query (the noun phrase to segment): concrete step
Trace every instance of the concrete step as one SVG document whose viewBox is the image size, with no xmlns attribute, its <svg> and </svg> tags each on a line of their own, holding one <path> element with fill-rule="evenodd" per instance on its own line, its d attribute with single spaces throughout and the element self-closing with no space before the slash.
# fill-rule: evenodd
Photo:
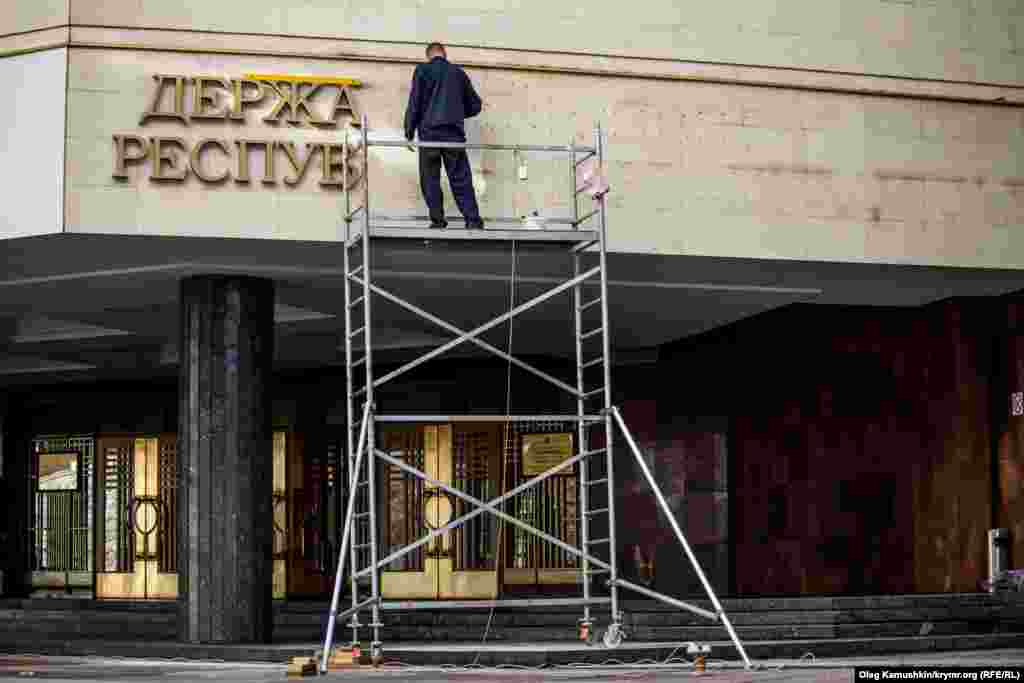
<svg viewBox="0 0 1024 683">
<path fill-rule="evenodd" d="M 883 596 L 863 598 L 800 598 L 733 600 L 725 602 L 726 612 L 744 640 L 813 640 L 831 638 L 942 636 L 1024 631 L 1024 600 L 1014 597 L 971 594 L 948 596 Z M 126 602 L 55 599 L 0 600 L 0 637 L 32 633 L 48 638 L 94 638 L 113 637 L 125 640 L 159 640 L 176 638 L 177 607 L 174 602 Z M 386 638 L 393 641 L 471 641 L 481 637 L 490 621 L 490 640 L 502 642 L 571 642 L 576 640 L 580 609 L 560 606 L 544 609 L 501 608 L 492 612 L 486 609 L 389 611 L 383 614 Z M 627 629 L 633 642 L 652 642 L 682 640 L 726 640 L 725 629 L 693 614 L 646 601 L 625 601 L 622 606 Z M 326 623 L 327 603 L 316 602 L 275 604 L 275 641 L 318 640 Z M 607 610 L 593 610 L 598 626 L 608 621 Z"/>
<path fill-rule="evenodd" d="M 801 626 L 813 624 L 867 624 L 893 622 L 935 622 L 951 620 L 968 621 L 985 620 L 1024 621 L 1024 606 L 953 606 L 906 609 L 776 611 L 756 612 L 726 612 L 735 626 Z M 541 611 L 533 612 L 502 610 L 491 615 L 488 611 L 423 611 L 386 612 L 381 615 L 386 626 L 422 627 L 483 626 L 490 622 L 493 628 L 538 627 L 555 627 L 574 626 L 582 614 L 578 611 L 570 612 Z M 625 622 L 633 627 L 673 627 L 702 626 L 708 624 L 708 619 L 678 610 L 674 612 L 636 612 L 624 611 Z M 279 626 L 299 626 L 321 622 L 328 609 L 325 605 L 321 611 L 280 611 L 275 616 L 275 624 Z M 606 610 L 594 610 L 595 618 L 607 619 Z"/>
<path fill-rule="evenodd" d="M 737 626 L 736 631 L 742 640 L 813 640 L 833 638 L 905 637 L 924 635 L 950 635 L 999 632 L 1000 625 L 990 621 L 977 622 L 959 621 L 927 622 L 908 621 L 841 625 L 815 624 L 801 625 Z M 452 625 L 440 627 L 398 625 L 385 627 L 383 631 L 389 641 L 401 642 L 418 641 L 445 641 L 453 642 L 483 639 L 485 625 Z M 730 637 L 724 627 L 713 625 L 673 627 L 626 627 L 631 642 L 699 641 L 726 640 Z M 488 633 L 488 640 L 500 642 L 567 642 L 579 639 L 576 624 L 567 624 L 559 627 L 491 627 Z M 324 631 L 302 626 L 277 626 L 274 637 L 290 640 L 315 639 Z"/>
<path fill-rule="evenodd" d="M 751 598 L 725 598 L 720 601 L 727 613 L 792 611 L 799 612 L 827 610 L 846 611 L 888 609 L 947 608 L 951 605 L 962 607 L 995 607 L 1024 605 L 1024 594 L 953 593 L 947 594 L 924 594 L 871 596 Z M 173 609 L 175 602 L 157 600 L 137 601 L 48 598 L 0 598 L 0 609 L 47 610 L 70 610 L 93 609 L 98 606 L 119 611 L 144 612 L 158 612 Z M 677 613 L 678 609 L 656 601 L 626 599 L 619 602 L 623 611 L 634 613 Z M 329 602 L 324 601 L 275 601 L 274 612 L 321 612 Z M 544 611 L 560 614 L 575 614 L 579 612 L 577 608 L 555 607 Z M 695 605 L 710 609 L 710 602 L 699 598 L 680 596 Z"/>
</svg>

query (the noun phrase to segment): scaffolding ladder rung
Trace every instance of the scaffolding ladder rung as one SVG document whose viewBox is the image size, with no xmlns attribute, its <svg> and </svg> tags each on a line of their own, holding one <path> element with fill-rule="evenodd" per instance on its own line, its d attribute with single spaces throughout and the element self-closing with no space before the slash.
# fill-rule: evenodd
<svg viewBox="0 0 1024 683">
<path fill-rule="evenodd" d="M 609 509 L 608 507 L 592 510 L 585 513 L 588 516 L 592 516 L 600 514 L 607 513 Z"/>
<path fill-rule="evenodd" d="M 610 573 L 610 569 L 598 569 L 594 570 L 587 570 L 586 574 L 591 575 L 598 575 L 603 574 Z"/>
<path fill-rule="evenodd" d="M 355 299 L 349 304 L 349 309 L 354 308 L 359 305 L 364 301 L 365 297 L 361 295 Z"/>
<path fill-rule="evenodd" d="M 583 369 L 588 369 L 588 368 L 598 364 L 603 363 L 605 357 L 601 356 L 601 357 L 596 358 L 585 363 L 580 367 Z"/>
<path fill-rule="evenodd" d="M 603 331 L 604 327 L 602 326 L 599 327 L 582 334 L 580 337 L 581 340 L 585 340 Z"/>
<path fill-rule="evenodd" d="M 368 517 L 370 516 L 370 512 L 363 512 L 359 513 L 354 513 L 354 517 L 357 518 L 363 518 Z"/>
<path fill-rule="evenodd" d="M 580 252 L 594 245 L 599 243 L 599 240 L 586 240 L 588 241 L 581 242 L 572 248 L 570 252 L 576 253 Z"/>
<path fill-rule="evenodd" d="M 605 387 L 603 386 L 596 389 L 590 391 L 583 394 L 583 398 L 589 398 L 603 391 Z"/>
<path fill-rule="evenodd" d="M 600 478 L 602 479 L 597 479 L 588 481 L 587 484 L 589 486 L 597 485 L 605 483 L 607 483 L 608 479 L 606 478 Z"/>
<path fill-rule="evenodd" d="M 586 303 L 581 305 L 578 310 L 582 312 L 595 305 L 601 302 L 601 297 L 598 297 Z"/>
<path fill-rule="evenodd" d="M 363 271 L 364 267 L 362 264 L 349 272 L 348 277 L 353 278 L 357 277 Z"/>
<path fill-rule="evenodd" d="M 574 227 L 581 225 L 596 215 L 601 211 L 599 209 L 591 212 L 573 222 Z"/>
<path fill-rule="evenodd" d="M 370 543 L 364 543 L 362 544 L 357 544 L 353 546 L 356 550 L 361 549 L 372 547 Z"/>
<path fill-rule="evenodd" d="M 353 338 L 364 332 L 365 328 L 365 326 L 361 326 L 349 334 L 349 338 Z"/>
<path fill-rule="evenodd" d="M 607 537 L 606 538 L 596 539 L 588 541 L 588 545 L 596 545 L 608 543 L 611 539 Z"/>
<path fill-rule="evenodd" d="M 359 206 L 353 210 L 346 216 L 346 220 L 351 220 L 363 210 L 363 206 Z M 359 231 L 353 239 L 353 241 L 362 237 L 362 233 Z"/>
<path fill-rule="evenodd" d="M 351 365 L 352 367 L 356 367 L 366 362 L 366 356 L 363 356 L 353 361 L 352 361 Z"/>
</svg>

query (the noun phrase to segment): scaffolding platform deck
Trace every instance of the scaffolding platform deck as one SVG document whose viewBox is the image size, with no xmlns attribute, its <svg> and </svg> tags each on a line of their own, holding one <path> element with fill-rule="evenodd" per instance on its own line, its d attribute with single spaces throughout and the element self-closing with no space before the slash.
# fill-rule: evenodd
<svg viewBox="0 0 1024 683">
<path fill-rule="evenodd" d="M 561 226 L 557 228 L 529 229 L 518 227 L 521 223 L 512 221 L 500 224 L 502 227 L 487 227 L 483 229 L 470 229 L 450 225 L 446 228 L 429 228 L 426 221 L 404 221 L 396 219 L 381 219 L 371 218 L 370 238 L 427 240 L 431 241 L 479 241 L 483 240 L 507 242 L 511 241 L 568 244 L 584 242 L 596 242 L 599 238 L 598 232 L 589 230 L 576 230 L 568 226 Z"/>
<path fill-rule="evenodd" d="M 376 414 L 373 418 L 377 423 L 418 423 L 425 424 L 429 423 L 470 422 L 498 423 L 517 422 L 539 422 L 562 421 L 568 422 L 583 421 L 599 421 L 605 418 L 601 415 L 492 415 L 478 414 L 440 415 L 434 414 L 397 415 Z"/>
</svg>

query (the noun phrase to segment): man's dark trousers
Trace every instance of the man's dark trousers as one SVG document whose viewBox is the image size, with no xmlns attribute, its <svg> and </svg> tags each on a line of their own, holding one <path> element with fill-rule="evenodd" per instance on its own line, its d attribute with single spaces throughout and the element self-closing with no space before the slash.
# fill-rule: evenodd
<svg viewBox="0 0 1024 683">
<path fill-rule="evenodd" d="M 471 170 L 467 153 L 464 149 L 438 148 L 421 148 L 419 150 L 419 168 L 421 188 L 429 213 L 432 224 L 446 224 L 440 175 L 442 162 L 448 177 L 457 207 L 465 219 L 467 227 L 480 227 L 481 220 L 473 186 Z"/>
</svg>

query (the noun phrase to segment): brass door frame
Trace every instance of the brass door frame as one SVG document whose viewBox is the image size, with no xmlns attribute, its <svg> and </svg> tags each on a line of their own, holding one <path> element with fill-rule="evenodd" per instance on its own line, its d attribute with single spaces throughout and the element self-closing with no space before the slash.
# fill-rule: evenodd
<svg viewBox="0 0 1024 683">
<path fill-rule="evenodd" d="M 305 438 L 301 433 L 285 429 L 275 429 L 272 435 L 272 521 L 273 546 L 272 599 L 286 599 L 290 596 L 305 595 L 318 595 L 326 589 L 324 578 L 319 569 L 306 560 L 308 554 L 305 539 L 306 490 L 308 486 L 305 449 L 306 445 Z"/>
<path fill-rule="evenodd" d="M 578 587 L 580 583 L 580 571 L 575 561 L 565 562 L 572 565 L 558 568 L 540 566 L 545 563 L 558 563 L 556 558 L 563 555 L 563 562 L 569 558 L 564 553 L 542 539 L 506 525 L 503 532 L 502 585 L 504 589 L 516 589 L 550 587 L 557 590 Z M 575 547 L 578 543 L 576 520 L 572 522 L 572 529 L 568 528 L 562 514 L 574 519 L 578 512 L 578 470 L 575 466 L 562 474 L 548 479 L 513 499 L 512 506 L 513 512 L 528 503 L 536 506 L 549 489 L 557 486 L 559 481 L 565 481 L 564 492 L 555 498 L 561 505 L 561 516 L 542 504 L 532 514 L 538 516 L 530 522 Z M 513 429 L 513 423 L 509 423 L 505 437 L 505 451 L 503 455 L 502 492 L 517 485 L 529 477 L 523 473 L 523 436 L 568 433 L 570 443 L 567 455 L 575 453 L 575 436 L 565 425 L 551 424 L 544 425 L 530 424 L 525 430 Z M 515 567 L 516 538 L 523 539 L 533 566 Z M 544 469 L 554 463 L 545 463 Z"/>
<path fill-rule="evenodd" d="M 423 566 L 421 570 L 381 570 L 380 575 L 380 589 L 382 597 L 436 599 L 438 592 L 438 572 L 436 556 L 439 544 L 444 539 L 436 539 L 427 546 L 423 554 Z M 440 479 L 438 465 L 438 434 L 436 425 L 418 425 L 414 428 L 421 433 L 424 452 L 423 470 L 430 478 Z M 378 496 L 379 504 L 382 508 L 389 503 L 390 490 L 386 490 L 383 495 Z M 428 486 L 423 483 L 423 504 L 427 501 Z M 378 478 L 386 486 L 391 486 L 387 477 Z M 388 440 L 386 436 L 380 442 L 387 449 Z M 389 519 L 389 516 L 381 515 L 381 519 Z M 390 428 L 400 432 L 403 428 Z M 419 534 L 419 525 L 414 526 Z M 376 466 L 376 462 L 371 460 L 372 466 Z M 403 539 L 408 542 L 416 539 Z"/>
<path fill-rule="evenodd" d="M 381 571 L 381 593 L 384 598 L 456 599 L 497 598 L 499 583 L 497 562 L 493 570 L 456 570 L 452 548 L 455 532 L 448 532 L 431 542 L 424 554 L 422 571 Z M 417 426 L 423 432 L 424 464 L 423 471 L 429 478 L 453 486 L 455 477 L 453 442 L 454 424 L 444 423 Z M 423 516 L 427 527 L 441 527 L 456 516 L 457 506 L 453 498 L 425 481 L 423 487 Z M 381 495 L 382 504 L 386 504 L 387 495 Z M 417 539 L 405 539 L 409 542 Z"/>
<path fill-rule="evenodd" d="M 174 469 L 176 434 L 165 434 L 158 437 L 127 434 L 103 434 L 96 439 L 97 491 L 96 527 L 101 531 L 108 532 L 102 525 L 108 524 L 107 497 L 112 493 L 118 496 L 113 506 L 114 533 L 119 535 L 116 541 L 118 552 L 130 554 L 130 559 L 121 558 L 117 563 L 130 562 L 132 571 L 105 571 L 104 548 L 97 544 L 95 582 L 96 598 L 147 599 L 175 599 L 177 595 L 177 573 L 161 571 L 161 563 L 175 566 L 173 555 L 176 530 L 174 491 L 166 491 L 168 475 L 173 489 L 176 482 Z M 297 433 L 275 430 L 273 438 L 273 468 L 275 557 L 273 561 L 273 592 L 275 598 L 283 598 L 292 593 L 319 593 L 323 590 L 322 575 L 311 573 L 305 565 L 303 549 L 303 518 L 298 509 L 304 480 L 303 439 Z M 119 472 L 116 476 L 129 478 L 124 487 L 106 488 L 106 451 L 111 448 L 130 451 L 126 472 Z M 120 515 L 127 515 L 127 530 L 118 526 Z M 123 502 L 120 497 L 129 492 L 132 500 Z M 157 555 L 162 543 L 164 553 L 166 557 Z"/>
<path fill-rule="evenodd" d="M 69 593 L 76 589 L 94 589 L 95 559 L 95 533 L 98 526 L 95 519 L 96 441 L 92 434 L 66 434 L 62 435 L 37 435 L 30 440 L 28 479 L 24 482 L 30 489 L 27 503 L 30 522 L 28 535 L 31 563 L 27 578 L 33 590 L 61 590 Z M 40 488 L 39 456 L 45 454 L 76 455 L 76 489 L 57 491 Z M 52 564 L 48 561 L 51 556 L 56 560 Z"/>
<path fill-rule="evenodd" d="M 96 450 L 104 459 L 107 447 L 112 443 L 122 442 L 122 447 L 130 443 L 132 470 L 131 500 L 127 504 L 130 524 L 132 572 L 96 571 L 96 598 L 167 599 L 176 599 L 178 594 L 177 572 L 160 572 L 159 546 L 162 536 L 174 528 L 175 520 L 168 521 L 165 516 L 174 515 L 173 504 L 168 504 L 160 494 L 161 467 L 174 467 L 173 458 L 168 465 L 161 457 L 161 443 L 168 439 L 175 440 L 175 435 L 157 436 L 99 437 Z M 98 511 L 103 524 L 107 523 L 106 509 Z"/>
</svg>

